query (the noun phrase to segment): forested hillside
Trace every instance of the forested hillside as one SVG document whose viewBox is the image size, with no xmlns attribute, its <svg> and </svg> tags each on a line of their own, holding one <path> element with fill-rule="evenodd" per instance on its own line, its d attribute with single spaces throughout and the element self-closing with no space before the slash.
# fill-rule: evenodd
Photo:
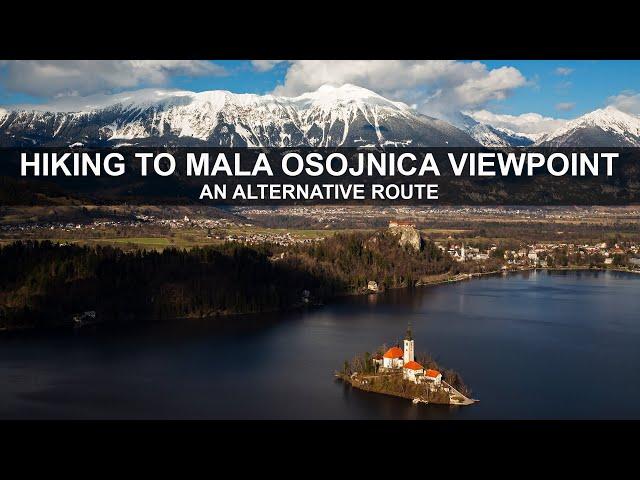
<svg viewBox="0 0 640 480">
<path fill-rule="evenodd" d="M 322 242 L 286 249 L 272 245 L 248 247 L 235 243 L 226 243 L 219 246 L 187 250 L 167 249 L 161 252 L 144 250 L 126 253 L 114 247 L 84 247 L 43 242 L 18 242 L 2 247 L 0 253 L 0 328 L 28 327 L 70 323 L 72 315 L 95 310 L 99 319 L 113 321 L 178 317 L 203 317 L 221 314 L 252 313 L 290 308 L 302 304 L 304 300 L 319 302 L 340 294 L 361 292 L 370 280 L 375 280 L 383 287 L 389 288 L 413 285 L 424 276 L 448 271 L 452 266 L 452 261 L 428 241 L 420 251 L 400 246 L 393 235 L 380 232 L 373 234 L 339 234 Z"/>
</svg>

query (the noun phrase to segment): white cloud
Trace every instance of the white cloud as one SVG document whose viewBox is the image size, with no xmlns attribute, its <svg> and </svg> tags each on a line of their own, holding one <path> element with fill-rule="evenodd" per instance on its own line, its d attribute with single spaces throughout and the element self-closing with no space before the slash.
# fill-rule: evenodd
<svg viewBox="0 0 640 480">
<path fill-rule="evenodd" d="M 423 113 L 447 119 L 454 113 L 464 109 L 476 110 L 485 107 L 489 102 L 504 99 L 515 89 L 528 83 L 516 68 L 506 67 L 491 69 L 481 62 L 439 61 L 365 61 L 287 61 L 288 67 L 283 84 L 275 88 L 274 94 L 293 96 L 318 89 L 323 84 L 340 85 L 350 83 L 370 89 L 391 99 L 403 101 Z M 0 61 L 0 82 L 9 92 L 18 92 L 45 98 L 82 97 L 100 94 L 109 94 L 132 89 L 166 85 L 173 75 L 222 75 L 227 72 L 219 65 L 206 61 L 135 61 Z M 253 68 L 258 71 L 267 71 L 283 61 L 271 60 L 252 61 Z M 66 105 L 77 107 L 87 104 L 85 100 L 67 100 Z"/>
<path fill-rule="evenodd" d="M 557 67 L 555 70 L 555 74 L 561 76 L 567 76 L 571 74 L 574 70 L 573 68 L 565 67 Z"/>
<path fill-rule="evenodd" d="M 255 70 L 262 72 L 268 71 L 272 69 L 277 65 L 283 62 L 282 60 L 252 60 L 251 63 Z"/>
<path fill-rule="evenodd" d="M 572 110 L 575 106 L 575 102 L 560 102 L 555 105 L 555 109 L 559 111 L 568 111 Z"/>
<path fill-rule="evenodd" d="M 516 88 L 526 85 L 526 78 L 514 67 L 504 67 L 490 69 L 482 62 L 438 61 L 397 61 L 393 60 L 317 61 L 292 61 L 283 83 L 274 90 L 275 94 L 293 96 L 317 89 L 324 84 L 340 85 L 350 83 L 370 89 L 393 100 L 399 100 L 411 105 L 415 104 L 422 113 L 446 118 L 458 110 L 481 108 L 491 101 L 504 99 Z"/>
<path fill-rule="evenodd" d="M 187 101 L 195 94 L 193 92 L 170 89 L 147 88 L 131 91 L 126 91 L 113 94 L 107 94 L 101 93 L 85 96 L 60 96 L 42 104 L 15 104 L 7 107 L 12 110 L 34 110 L 54 112 L 74 112 L 87 111 L 121 103 L 124 104 L 136 104 L 153 103 L 178 97 L 183 97 L 183 101 Z"/>
<path fill-rule="evenodd" d="M 624 112 L 636 115 L 640 115 L 640 94 L 632 91 L 626 91 L 617 95 L 609 97 L 606 102 L 607 104 L 615 107 Z"/>
<path fill-rule="evenodd" d="M 498 114 L 485 110 L 480 110 L 473 112 L 465 112 L 470 116 L 476 120 L 500 128 L 505 128 L 519 133 L 532 134 L 538 134 L 549 133 L 565 125 L 568 120 L 543 116 L 537 113 L 526 113 L 519 115 Z"/>
<path fill-rule="evenodd" d="M 222 75 L 226 73 L 223 67 L 208 61 L 190 60 L 63 60 L 19 60 L 15 61 L 3 61 L 0 65 L 0 82 L 7 90 L 42 97 L 49 97 L 75 95 L 85 96 L 101 92 L 110 92 L 115 90 L 128 89 L 146 85 L 164 85 L 173 75 Z"/>
</svg>

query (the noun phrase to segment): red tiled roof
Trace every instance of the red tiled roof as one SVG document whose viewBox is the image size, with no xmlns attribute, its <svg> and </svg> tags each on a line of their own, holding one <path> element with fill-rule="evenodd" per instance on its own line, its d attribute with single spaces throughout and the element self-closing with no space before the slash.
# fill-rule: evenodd
<svg viewBox="0 0 640 480">
<path fill-rule="evenodd" d="M 390 359 L 397 358 L 402 358 L 403 356 L 403 350 L 397 347 L 393 347 L 389 349 L 388 349 L 386 353 L 384 354 L 384 358 L 392 358 Z"/>
<path fill-rule="evenodd" d="M 437 371 L 438 370 L 428 369 L 425 373 L 425 375 L 432 378 L 436 378 L 441 373 Z"/>
<path fill-rule="evenodd" d="M 417 362 L 413 361 L 410 361 L 404 365 L 404 368 L 414 370 L 423 370 L 424 368 L 422 365 Z"/>
</svg>

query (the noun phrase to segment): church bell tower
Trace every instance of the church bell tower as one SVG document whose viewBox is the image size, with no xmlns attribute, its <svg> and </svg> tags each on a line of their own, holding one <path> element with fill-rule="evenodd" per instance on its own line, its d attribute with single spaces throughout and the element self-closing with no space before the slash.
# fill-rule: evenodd
<svg viewBox="0 0 640 480">
<path fill-rule="evenodd" d="M 414 342 L 413 338 L 410 323 L 407 328 L 406 336 L 404 340 L 403 360 L 404 366 L 409 362 L 414 361 Z"/>
</svg>

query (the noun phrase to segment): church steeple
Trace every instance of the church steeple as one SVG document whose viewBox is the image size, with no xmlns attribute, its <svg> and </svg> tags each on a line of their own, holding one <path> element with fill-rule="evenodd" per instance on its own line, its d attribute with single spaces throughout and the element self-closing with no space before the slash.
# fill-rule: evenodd
<svg viewBox="0 0 640 480">
<path fill-rule="evenodd" d="M 406 335 L 406 340 L 413 340 L 412 331 L 410 321 L 407 326 Z"/>
<path fill-rule="evenodd" d="M 405 365 L 409 362 L 414 361 L 414 342 L 410 322 L 407 327 L 406 336 L 404 342 L 403 358 L 403 362 Z"/>
</svg>

